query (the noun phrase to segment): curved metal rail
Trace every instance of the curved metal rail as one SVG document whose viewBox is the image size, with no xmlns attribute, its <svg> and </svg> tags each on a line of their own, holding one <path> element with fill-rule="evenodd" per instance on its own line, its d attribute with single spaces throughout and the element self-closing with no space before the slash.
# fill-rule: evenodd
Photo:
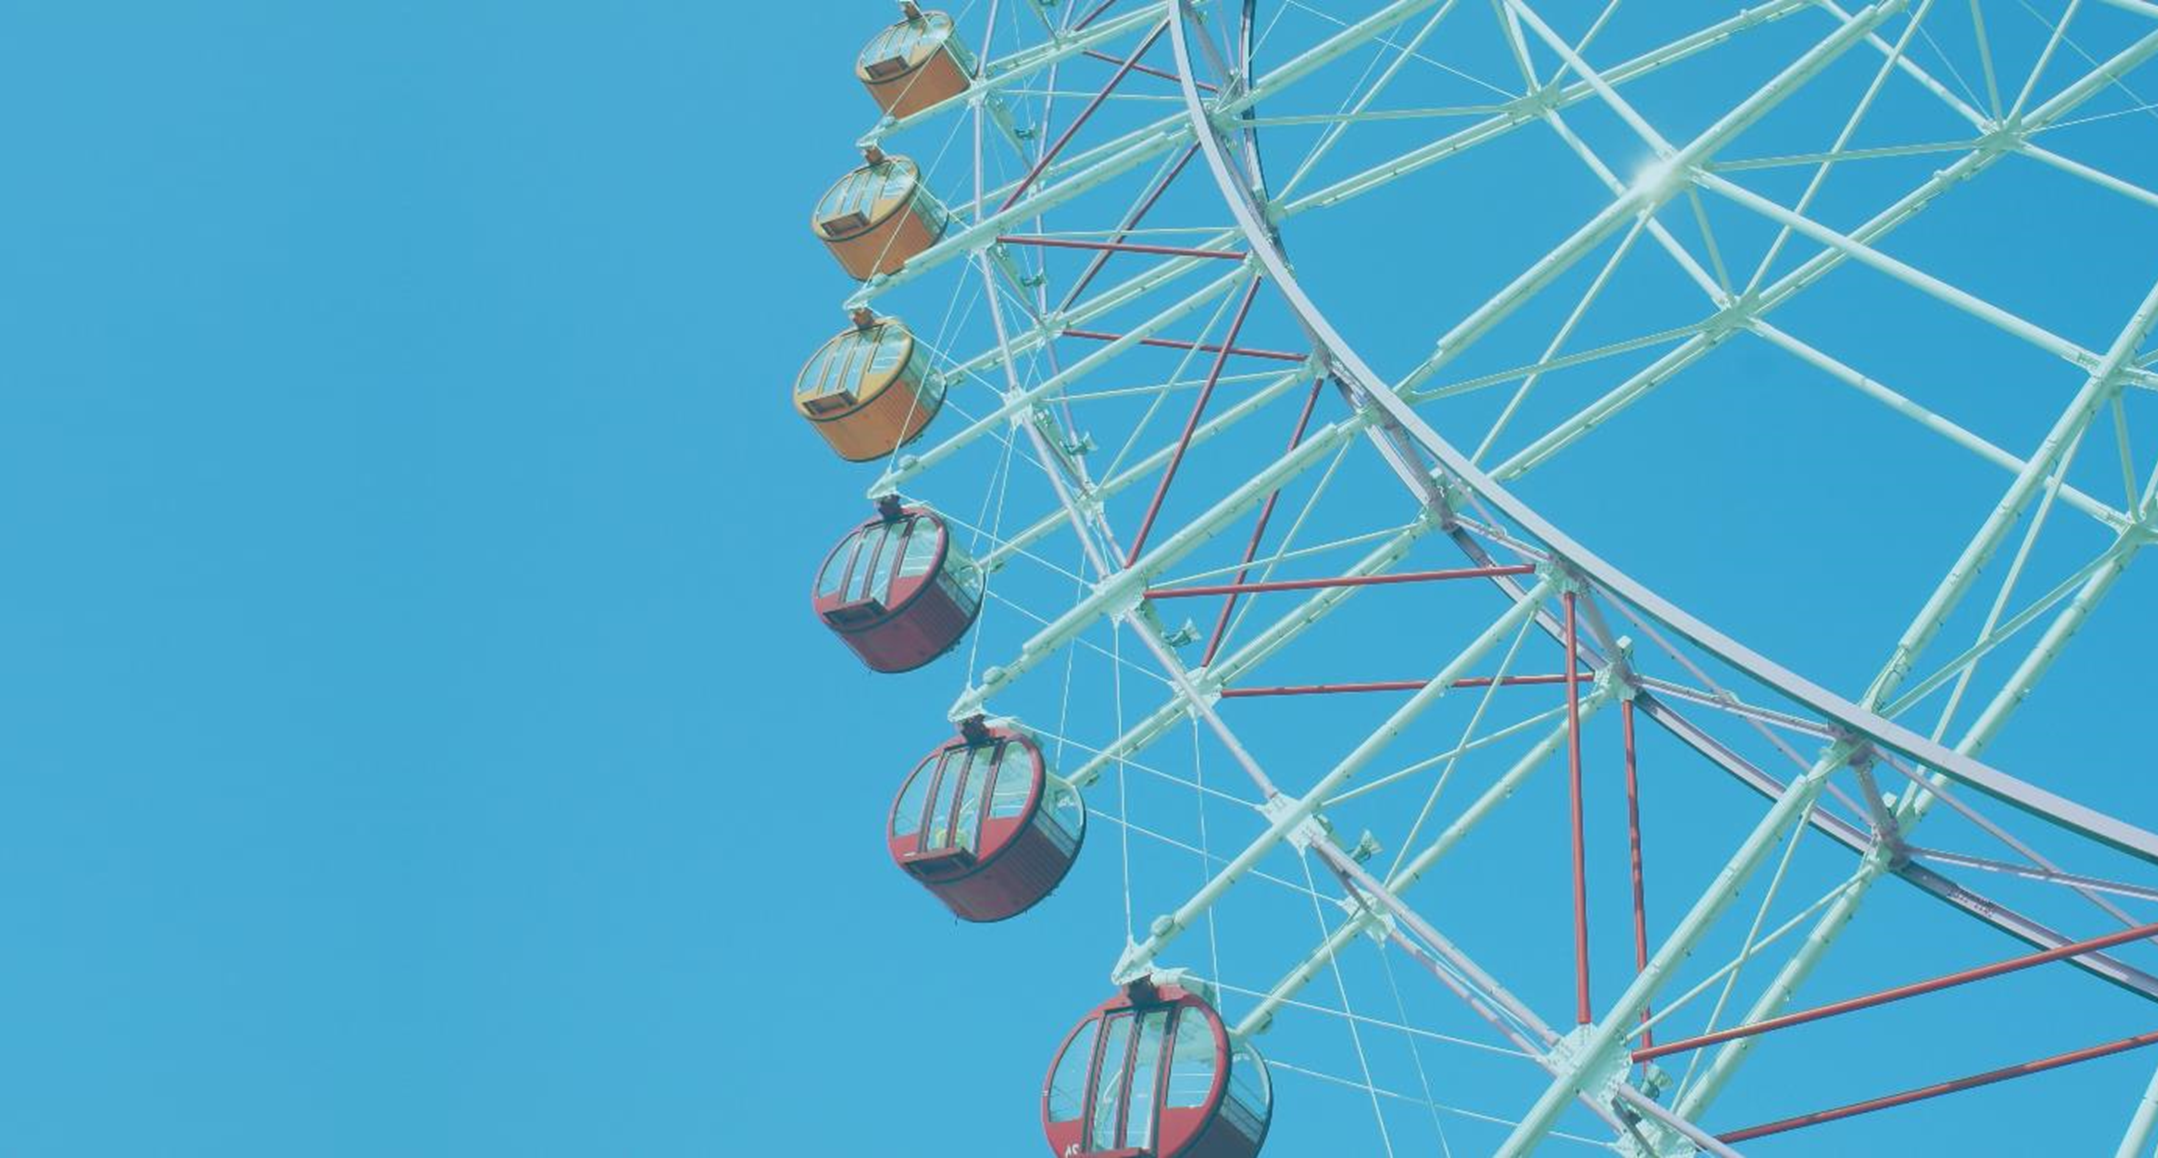
<svg viewBox="0 0 2158 1158">
<path fill-rule="evenodd" d="M 1197 83 L 1186 27 L 1192 0 L 1176 0 L 1170 35 L 1186 109 L 1200 150 L 1252 255 L 1260 264 L 1336 376 L 1381 410 L 1466 490 L 1496 510 L 1584 578 L 1730 666 L 1855 737 L 1892 751 L 2054 823 L 2158 865 L 2158 835 L 2005 773 L 1929 739 L 1806 680 L 1676 606 L 1564 533 L 1483 471 L 1431 427 L 1365 363 L 1303 289 L 1271 229 L 1266 226 L 1232 166 Z"/>
</svg>

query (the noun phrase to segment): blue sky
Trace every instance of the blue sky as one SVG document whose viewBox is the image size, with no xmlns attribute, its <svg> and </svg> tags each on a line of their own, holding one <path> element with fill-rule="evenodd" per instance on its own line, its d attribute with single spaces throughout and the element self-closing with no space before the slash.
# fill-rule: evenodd
<svg viewBox="0 0 2158 1158">
<path fill-rule="evenodd" d="M 786 408 L 784 388 L 850 288 L 802 226 L 870 116 L 845 66 L 886 6 L 520 3 L 78 3 L 0 10 L 0 138 L 12 163 L 0 197 L 0 706 L 3 1149 L 20 1156 L 1033 1154 L 1038 1076 L 1069 1022 L 1102 998 L 1119 939 L 1111 832 L 1054 905 L 1006 927 L 960 928 L 888 865 L 876 828 L 901 774 L 940 736 L 961 660 L 898 679 L 863 674 L 803 606 L 815 560 L 863 511 L 863 471 L 832 460 Z M 1581 536 L 1838 691 L 1855 691 L 2005 476 L 1931 472 L 1885 427 L 1823 463 L 1803 437 L 1690 396 L 1663 416 L 1693 462 L 1617 442 L 1529 488 Z M 2014 980 L 1986 1000 L 1834 1029 L 1716 1123 L 1727 1127 L 2143 1029 L 2149 1008 L 2096 986 Z M 2141 707 L 2150 576 L 2133 576 L 2039 703 L 2051 724 L 1994 755 L 2149 824 L 2158 813 L 2142 750 L 2118 730 Z M 1816 1135 L 1852 1153 L 1907 1153 L 1930 1139 L 2028 1154 L 2051 1139 L 2110 1146 L 2154 1060 L 2146 1052 L 2010 1088 Z M 2016 203 L 2063 238 L 2028 253 L 2031 309 L 2101 346 L 2148 285 L 2152 231 L 2044 211 L 2051 189 L 2037 176 Z M 2014 953 L 2015 945 L 1886 889 L 1875 905 L 1889 951 L 1823 973 L 1821 997 Z M 1369 1106 L 1283 1077 L 1277 1156 L 1368 1146 Z M 1309 274 L 1378 332 L 1431 315 L 1313 228 Z M 1970 423 L 2028 446 L 2027 402 L 1975 352 L 1944 354 Z M 1672 783 L 1671 861 L 1712 865 L 1739 830 L 1704 827 L 1739 796 Z M 1314 677 L 1392 677 L 1423 652 L 1345 634 L 1315 650 Z M 1814 319 L 1894 369 L 1901 347 L 1858 288 Z M 1725 376 L 1833 429 L 1812 395 L 1780 394 L 1793 364 L 1739 353 Z M 1280 724 L 1275 767 L 1300 769 L 1344 746 L 1326 728 Z M 1505 919 L 1508 891 L 1483 881 L 1448 903 L 1471 921 Z M 1913 241 L 1915 255 L 1952 262 L 1984 223 Z M 1569 171 L 1549 221 L 1569 221 L 1597 192 Z M 1398 367 L 1429 335 L 1396 330 L 1372 346 Z M 1441 315 L 1492 284 L 1435 280 Z M 1763 587 L 1732 587 L 1734 555 L 1753 555 Z M 1519 882 L 1554 880 L 1556 852 L 1519 867 Z M 2088 278 L 2040 271 L 2073 244 Z M 1200 494 L 1235 470 L 1221 461 L 1193 472 Z M 1952 483 L 1970 483 L 1953 515 L 1930 505 Z M 1929 929 L 1926 944 L 1895 947 L 1903 918 Z M 1289 951 L 1312 930 L 1251 941 Z M 1762 477 L 1759 506 L 1727 488 Z"/>
</svg>

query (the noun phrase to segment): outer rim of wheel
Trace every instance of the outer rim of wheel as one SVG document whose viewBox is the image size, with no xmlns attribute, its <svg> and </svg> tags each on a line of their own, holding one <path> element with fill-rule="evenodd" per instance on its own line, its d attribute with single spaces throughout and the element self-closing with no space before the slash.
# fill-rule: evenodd
<svg viewBox="0 0 2158 1158">
<path fill-rule="evenodd" d="M 1841 697 L 1787 669 L 1679 608 L 1561 531 L 1478 467 L 1427 423 L 1368 366 L 1302 288 L 1272 231 L 1263 224 L 1231 167 L 1197 84 L 1186 27 L 1192 0 L 1174 0 L 1169 32 L 1181 89 L 1195 139 L 1239 231 L 1286 304 L 1307 331 L 1330 369 L 1400 426 L 1462 486 L 1542 542 L 1571 568 L 1740 672 L 1856 737 L 1899 753 L 1996 798 L 2154 864 L 2158 864 L 2158 835 L 2009 775 L 1929 739 Z"/>
</svg>

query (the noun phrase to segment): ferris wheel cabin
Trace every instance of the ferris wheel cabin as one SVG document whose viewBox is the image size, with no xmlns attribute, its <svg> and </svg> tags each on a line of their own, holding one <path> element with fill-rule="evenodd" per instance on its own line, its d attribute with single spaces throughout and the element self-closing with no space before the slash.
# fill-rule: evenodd
<svg viewBox="0 0 2158 1158">
<path fill-rule="evenodd" d="M 1017 916 L 1047 897 L 1062 881 L 1076 859 L 1085 835 L 1085 811 L 1077 792 L 1050 777 L 1039 745 L 1019 731 L 969 721 L 960 735 L 927 756 L 911 774 L 894 802 L 887 836 L 893 860 L 964 920 L 987 923 Z"/>
<path fill-rule="evenodd" d="M 820 570 L 813 593 L 813 608 L 822 620 L 872 671 L 907 672 L 933 661 L 959 642 L 977 618 L 983 597 L 980 570 L 953 539 L 945 522 L 926 507 L 908 507 L 888 498 L 879 503 L 879 514 L 854 529 L 831 551 Z"/>
<path fill-rule="evenodd" d="M 1139 980 L 1098 1008 L 1066 1038 L 1043 1092 L 1043 1121 L 1050 1148 L 1060 1158 L 1253 1158 L 1262 1148 L 1271 1119 L 1271 1087 L 1264 1060 L 1250 1046 L 1232 1041 L 1218 1013 L 1204 998 L 1180 986 Z"/>
<path fill-rule="evenodd" d="M 858 53 L 856 75 L 882 110 L 892 118 L 906 117 L 965 91 L 970 86 L 970 58 L 957 35 L 952 16 L 940 11 L 925 12 L 912 3 L 905 3 L 903 19 L 879 33 Z"/>
<path fill-rule="evenodd" d="M 882 457 L 917 437 L 941 409 L 944 393 L 942 380 L 930 370 L 927 351 L 898 319 L 878 318 L 865 309 L 856 313 L 854 326 L 825 342 L 797 375 L 793 395 L 795 407 L 839 456 L 850 461 L 867 461 Z"/>
<path fill-rule="evenodd" d="M 873 146 L 865 151 L 865 163 L 834 184 L 818 202 L 812 218 L 812 228 L 849 275 L 859 280 L 900 270 L 908 259 L 928 249 L 944 232 L 949 216 L 924 185 L 919 167 L 908 157 L 887 155 Z"/>
</svg>

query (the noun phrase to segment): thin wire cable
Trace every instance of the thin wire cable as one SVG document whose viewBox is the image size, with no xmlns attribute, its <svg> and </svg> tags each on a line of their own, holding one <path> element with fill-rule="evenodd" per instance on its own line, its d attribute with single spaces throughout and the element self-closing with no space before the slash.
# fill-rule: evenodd
<svg viewBox="0 0 2158 1158">
<path fill-rule="evenodd" d="M 1741 949 L 1739 966 L 1732 970 L 1711 1013 L 1704 1033 L 1714 1032 L 1742 971 L 1744 960 L 1751 957 L 1754 945 L 1787 871 L 1795 856 L 1820 797 L 1816 793 L 1808 802 L 1787 832 L 1784 852 L 1762 898 Z M 1680 1105 L 1695 1076 L 1698 1064 L 1707 1051 L 1696 1051 L 1691 1058 L 1686 1071 L 1673 1096 L 1672 1104 Z"/>
<path fill-rule="evenodd" d="M 1423 1100 L 1411 1096 L 1275 1059 L 1269 1059 L 1269 1067 L 1361 1091 L 1367 1091 L 1377 1096 L 1417 1104 Z M 1509 1127 L 1519 1125 L 1517 1120 L 1434 1102 L 1426 1103 L 1442 1113 Z M 1605 1151 L 1614 1151 L 1619 1148 L 1613 1143 L 1553 1129 L 1547 1137 L 1581 1144 Z"/>
<path fill-rule="evenodd" d="M 1391 881 L 1415 843 L 1458 765 L 1460 757 L 1468 749 L 1482 720 L 1525 641 L 1537 626 L 1535 616 L 1528 616 L 1522 623 L 1490 682 L 1486 687 L 1441 773 L 1435 782 L 1407 835 L 1401 843 L 1383 879 Z"/>
<path fill-rule="evenodd" d="M 1394 1154 L 1390 1133 L 1376 1091 L 1369 1062 L 1348 993 L 1338 954 L 1333 954 L 1328 961 L 1329 969 L 1333 976 L 1343 1011 L 1349 1016 L 1348 1028 L 1352 1044 L 1365 1085 L 1372 1090 L 1371 1103 L 1384 1151 L 1391 1158 Z M 1318 900 L 1317 887 L 1311 868 L 1310 858 L 1308 854 L 1301 857 L 1307 885 L 1313 893 L 1312 908 L 1321 943 L 1325 943 L 1332 935 L 1323 907 Z"/>
<path fill-rule="evenodd" d="M 1410 1020 L 1403 994 L 1391 962 L 1391 954 L 1383 944 L 1380 951 L 1380 959 L 1396 1004 L 1400 1021 L 1406 1025 Z M 1436 1099 L 1421 1053 L 1421 1045 L 1415 1035 L 1409 1035 L 1408 1042 L 1421 1091 L 1427 1103 L 1435 1103 Z M 1434 1105 L 1429 1112 L 1440 1147 L 1442 1158 L 1452 1158 L 1450 1143 L 1443 1124 L 1443 1120 Z"/>
</svg>

